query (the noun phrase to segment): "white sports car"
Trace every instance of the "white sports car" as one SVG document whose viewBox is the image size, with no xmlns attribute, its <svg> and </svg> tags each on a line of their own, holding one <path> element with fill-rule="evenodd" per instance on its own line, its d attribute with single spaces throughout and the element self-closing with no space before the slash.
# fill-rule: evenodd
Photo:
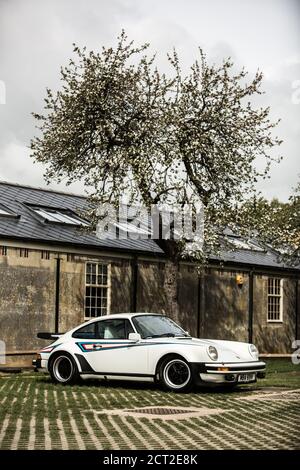
<svg viewBox="0 0 300 470">
<path fill-rule="evenodd" d="M 166 389 L 178 392 L 189 390 L 194 385 L 220 384 L 232 386 L 253 382 L 265 376 L 265 363 L 259 361 L 257 348 L 252 344 L 240 342 L 213 340 L 206 340 L 193 338 L 172 320 L 162 314 L 135 313 L 133 314 L 116 314 L 95 318 L 62 335 L 47 333 L 39 333 L 38 337 L 47 339 L 55 337 L 55 342 L 42 349 L 33 363 L 38 370 L 48 370 L 54 382 L 65 384 L 74 383 L 79 377 L 88 378 L 97 376 L 106 379 L 126 379 L 157 382 Z"/>
</svg>

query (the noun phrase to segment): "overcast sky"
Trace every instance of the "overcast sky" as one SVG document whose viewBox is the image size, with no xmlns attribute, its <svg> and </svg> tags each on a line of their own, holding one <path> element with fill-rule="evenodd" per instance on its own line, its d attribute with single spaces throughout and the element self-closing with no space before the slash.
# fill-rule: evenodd
<svg viewBox="0 0 300 470">
<path fill-rule="evenodd" d="M 253 74 L 258 68 L 264 72 L 264 95 L 262 103 L 271 106 L 272 117 L 283 119 L 276 133 L 285 141 L 279 150 L 284 158 L 282 163 L 273 167 L 270 180 L 259 185 L 265 196 L 286 200 L 300 173 L 299 155 L 300 139 L 300 0 L 42 0 L 0 0 L 0 180 L 39 186 L 45 186 L 43 179 L 43 166 L 34 164 L 29 155 L 28 145 L 35 132 L 34 121 L 30 112 L 41 112 L 46 86 L 56 89 L 59 85 L 59 70 L 72 54 L 72 42 L 96 51 L 103 45 L 114 45 L 117 37 L 123 27 L 130 38 L 135 39 L 138 43 L 149 42 L 158 55 L 159 66 L 166 67 L 165 55 L 175 45 L 186 69 L 197 56 L 197 47 L 201 46 L 212 60 L 218 61 L 229 54 L 238 65 L 243 65 Z M 81 184 L 75 184 L 68 189 L 78 193 L 83 190 Z M 52 188 L 67 189 L 64 185 L 52 184 Z M 5 84 L 6 98 L 4 105 L 3 90 Z"/>
</svg>

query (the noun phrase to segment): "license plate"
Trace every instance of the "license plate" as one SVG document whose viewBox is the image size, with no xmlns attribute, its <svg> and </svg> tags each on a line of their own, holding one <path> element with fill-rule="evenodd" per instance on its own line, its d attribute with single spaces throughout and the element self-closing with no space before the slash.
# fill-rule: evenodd
<svg viewBox="0 0 300 470">
<path fill-rule="evenodd" d="M 255 380 L 255 374 L 253 373 L 249 374 L 240 374 L 238 377 L 238 382 L 241 383 L 247 383 Z"/>
</svg>

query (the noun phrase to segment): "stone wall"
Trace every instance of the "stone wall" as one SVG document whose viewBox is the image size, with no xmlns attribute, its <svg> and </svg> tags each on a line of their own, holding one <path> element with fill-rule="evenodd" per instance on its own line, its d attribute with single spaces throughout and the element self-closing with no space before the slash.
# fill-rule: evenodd
<svg viewBox="0 0 300 470">
<path fill-rule="evenodd" d="M 210 268 L 200 275 L 192 264 L 182 263 L 172 273 L 163 260 L 138 259 L 136 308 L 138 312 L 152 312 L 165 313 L 179 322 L 192 335 L 207 338 L 248 341 L 248 317 L 249 277 L 246 271 L 215 268 Z M 0 256 L 0 337 L 6 344 L 8 364 L 30 365 L 32 358 L 31 353 L 46 345 L 45 341 L 36 339 L 37 331 L 54 331 L 55 321 L 55 306 L 56 252 L 51 252 L 49 260 L 41 258 L 41 250 L 30 249 L 28 257 L 20 257 L 19 248 L 8 248 L 7 256 Z M 123 257 L 101 257 L 101 252 L 97 255 L 79 255 L 68 256 L 64 253 L 60 253 L 61 263 L 60 286 L 60 303 L 59 330 L 63 332 L 72 328 L 84 321 L 85 269 L 86 260 L 104 259 L 110 262 L 111 275 L 110 296 L 110 313 L 132 312 L 134 289 L 133 260 Z M 295 279 L 284 276 L 283 323 L 267 323 L 267 274 L 254 274 L 253 341 L 263 353 L 290 353 L 295 334 L 296 322 L 296 283 Z M 239 286 L 236 280 L 238 274 L 243 276 L 243 283 Z M 169 284 L 175 280 L 176 285 L 169 289 Z M 300 300 L 299 283 L 298 304 Z"/>
<path fill-rule="evenodd" d="M 19 249 L 8 248 L 8 256 L 0 256 L 0 337 L 6 344 L 6 350 L 9 352 L 33 350 L 42 347 L 44 343 L 36 338 L 36 331 L 50 331 L 54 329 L 54 304 L 55 300 L 54 296 L 55 284 L 55 260 L 42 260 L 39 252 L 31 251 L 28 258 L 19 257 Z"/>
<path fill-rule="evenodd" d="M 258 275 L 254 277 L 254 304 L 253 327 L 253 341 L 257 346 L 260 351 L 270 353 L 291 353 L 292 349 L 292 343 L 295 338 L 296 318 L 295 319 L 296 311 L 296 294 L 296 283 L 295 279 L 287 277 L 283 277 L 283 315 L 282 322 L 267 322 L 267 302 L 268 276 L 264 275 Z"/>
<path fill-rule="evenodd" d="M 132 309 L 133 283 L 132 282 L 132 271 L 131 260 L 115 259 L 111 259 L 111 288 L 110 311 L 112 313 L 121 313 L 130 312 Z"/>
<path fill-rule="evenodd" d="M 210 338 L 241 341 L 248 341 L 248 297 L 249 293 L 248 274 L 244 272 L 213 269 L 208 269 L 202 279 L 202 294 L 203 296 L 201 312 L 201 326 L 200 335 L 205 338 Z M 237 275 L 243 275 L 243 284 L 239 286 L 236 280 Z"/>
</svg>

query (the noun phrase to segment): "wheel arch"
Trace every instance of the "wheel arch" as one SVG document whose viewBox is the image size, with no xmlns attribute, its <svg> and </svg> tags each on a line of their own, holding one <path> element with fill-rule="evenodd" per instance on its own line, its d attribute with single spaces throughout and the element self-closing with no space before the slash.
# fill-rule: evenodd
<svg viewBox="0 0 300 470">
<path fill-rule="evenodd" d="M 182 359 L 188 363 L 189 363 L 189 360 L 183 355 L 179 353 L 171 352 L 167 353 L 166 353 L 161 356 L 156 365 L 155 372 L 155 380 L 157 380 L 157 376 L 158 376 L 161 365 L 166 359 L 177 358 Z"/>
<path fill-rule="evenodd" d="M 48 360 L 47 368 L 49 372 L 49 369 L 51 364 L 55 358 L 61 355 L 66 355 L 72 358 L 76 365 L 79 372 L 81 372 L 81 369 L 80 364 L 75 354 L 73 354 L 69 351 L 62 349 L 58 350 L 55 350 L 50 356 Z"/>
</svg>

